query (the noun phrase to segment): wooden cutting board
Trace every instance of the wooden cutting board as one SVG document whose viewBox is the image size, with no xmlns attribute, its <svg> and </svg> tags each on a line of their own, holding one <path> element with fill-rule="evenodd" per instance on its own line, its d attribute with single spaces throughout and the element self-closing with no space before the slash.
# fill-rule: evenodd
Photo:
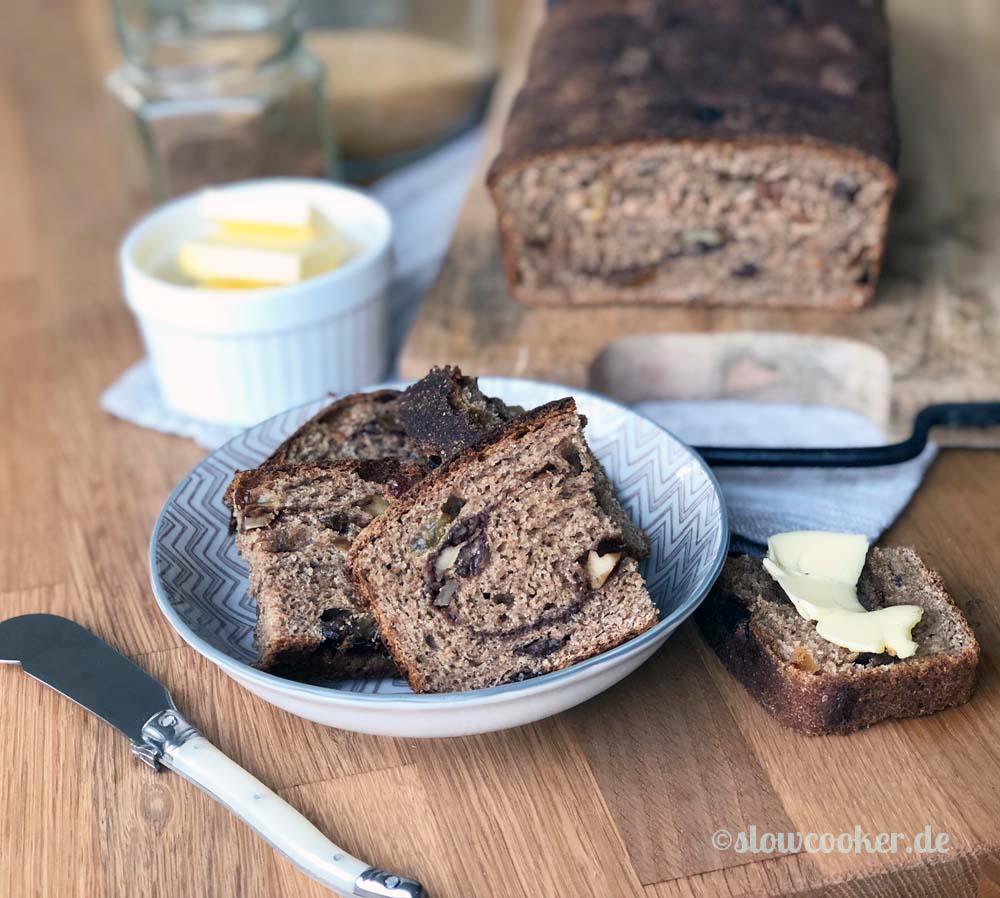
<svg viewBox="0 0 1000 898">
<path fill-rule="evenodd" d="M 895 88 L 903 141 L 900 186 L 885 270 L 874 305 L 855 314 L 778 310 L 603 307 L 576 310 L 527 307 L 511 300 L 501 273 L 494 212 L 480 173 L 476 177 L 442 273 L 425 302 L 401 355 L 401 373 L 416 378 L 435 363 L 453 362 L 472 372 L 531 376 L 578 385 L 591 384 L 619 397 L 703 398 L 734 396 L 829 402 L 846 389 L 845 403 L 889 424 L 893 432 L 907 431 L 915 410 L 932 401 L 997 398 L 1000 393 L 1000 87 L 1000 21 L 995 0 L 889 0 L 894 42 Z M 531 34 L 541 15 L 540 4 L 532 1 L 519 46 L 521 66 L 510 69 L 493 107 L 483 170 L 494 155 L 511 97 L 520 83 Z M 787 339 L 763 348 L 754 335 L 763 331 L 787 334 Z M 642 359 L 634 359 L 634 345 L 618 341 L 634 335 L 646 335 Z M 677 341 L 681 334 L 725 335 L 709 341 Z M 818 350 L 841 360 L 832 367 L 814 363 Z M 854 349 L 830 338 L 858 341 Z M 686 363 L 669 364 L 678 351 Z"/>
</svg>

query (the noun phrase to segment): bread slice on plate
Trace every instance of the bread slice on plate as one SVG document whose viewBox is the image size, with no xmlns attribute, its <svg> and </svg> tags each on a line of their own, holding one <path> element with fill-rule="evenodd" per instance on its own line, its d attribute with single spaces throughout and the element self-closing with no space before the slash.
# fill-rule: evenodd
<svg viewBox="0 0 1000 898">
<path fill-rule="evenodd" d="M 857 653 L 829 642 L 816 633 L 815 623 L 803 619 L 758 560 L 747 556 L 730 557 L 714 589 L 695 615 L 698 628 L 725 666 L 781 724 L 805 734 L 848 733 L 887 719 L 926 715 L 970 700 L 980 651 L 973 631 L 946 591 L 940 577 L 926 567 L 916 552 L 909 548 L 871 549 L 858 586 L 858 598 L 869 611 L 892 605 L 919 605 L 925 612 L 911 634 L 919 647 L 913 656 L 900 660 L 888 654 Z"/>
<path fill-rule="evenodd" d="M 558 670 L 624 642 L 654 625 L 658 617 L 634 558 L 626 554 L 621 523 L 603 508 L 595 493 L 595 470 L 573 399 L 563 399 L 530 411 L 433 472 L 396 502 L 355 540 L 348 557 L 352 574 L 397 664 L 416 692 L 450 692 L 493 686 Z"/>
<path fill-rule="evenodd" d="M 426 376 L 409 387 L 399 401 L 399 419 L 409 436 L 424 454 L 432 467 L 453 458 L 460 452 L 481 442 L 525 413 L 523 407 L 508 405 L 498 398 L 485 395 L 479 388 L 477 378 L 464 376 L 457 366 L 434 367 Z M 649 554 L 649 538 L 631 520 L 620 504 L 610 480 L 588 446 L 585 450 L 595 482 L 595 493 L 604 511 L 613 517 L 621 529 L 627 552 L 638 559 Z"/>
<path fill-rule="evenodd" d="M 412 464 L 424 464 L 423 455 L 406 432 L 398 417 L 401 392 L 394 390 L 381 390 L 372 392 L 352 394 L 330 404 L 305 423 L 276 448 L 266 463 L 282 464 L 351 459 L 396 458 Z"/>
<path fill-rule="evenodd" d="M 254 470 L 237 472 L 232 489 L 237 548 L 250 566 L 250 592 L 257 600 L 255 639 L 260 668 L 286 677 L 332 679 L 394 675 L 397 671 L 382 643 L 374 619 L 359 600 L 346 568 L 346 554 L 355 536 L 424 474 L 420 468 L 391 461 L 345 460 L 326 464 L 266 465 Z"/>
<path fill-rule="evenodd" d="M 261 466 L 309 463 L 326 463 L 343 459 L 373 460 L 387 458 L 419 466 L 425 466 L 424 456 L 406 433 L 398 418 L 399 403 L 402 393 L 396 390 L 380 390 L 372 392 L 352 394 L 335 401 L 322 409 L 302 425 L 274 450 Z M 225 505 L 232 511 L 235 479 L 227 489 L 223 499 Z M 231 518 L 231 527 L 235 527 L 235 518 Z"/>
</svg>

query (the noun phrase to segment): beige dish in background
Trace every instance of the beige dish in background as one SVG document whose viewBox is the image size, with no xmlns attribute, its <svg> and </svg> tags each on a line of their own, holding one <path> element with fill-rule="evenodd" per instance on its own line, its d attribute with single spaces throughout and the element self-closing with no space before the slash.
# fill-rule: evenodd
<svg viewBox="0 0 1000 898">
<path fill-rule="evenodd" d="M 437 38 L 396 30 L 375 28 L 317 29 L 306 36 L 306 45 L 325 65 L 328 96 L 340 155 L 345 159 L 372 159 L 418 149 L 436 142 L 467 123 L 483 99 L 494 74 L 493 63 L 476 52 Z"/>
</svg>

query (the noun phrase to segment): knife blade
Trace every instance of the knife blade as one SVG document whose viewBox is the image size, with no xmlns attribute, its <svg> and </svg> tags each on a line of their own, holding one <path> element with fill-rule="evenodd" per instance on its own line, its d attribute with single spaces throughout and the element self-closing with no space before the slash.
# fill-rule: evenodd
<svg viewBox="0 0 1000 898">
<path fill-rule="evenodd" d="M 213 745 L 180 714 L 164 686 L 87 629 L 65 618 L 48 614 L 31 614 L 0 621 L 0 663 L 18 663 L 27 674 L 47 685 L 114 727 L 131 741 L 133 753 L 155 770 L 166 767 L 189 781 L 226 806 L 305 873 L 340 894 L 360 898 L 428 898 L 421 885 L 414 880 L 366 864 L 336 846 L 296 810 Z"/>
<path fill-rule="evenodd" d="M 25 672 L 101 718 L 135 743 L 143 742 L 142 729 L 154 714 L 175 706 L 165 687 L 84 627 L 64 618 L 46 614 L 30 614 L 0 622 L 0 663 L 19 663 Z"/>
</svg>

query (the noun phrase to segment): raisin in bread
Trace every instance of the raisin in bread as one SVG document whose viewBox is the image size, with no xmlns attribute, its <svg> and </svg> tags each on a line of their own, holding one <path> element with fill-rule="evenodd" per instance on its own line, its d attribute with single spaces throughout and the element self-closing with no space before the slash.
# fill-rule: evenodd
<svg viewBox="0 0 1000 898">
<path fill-rule="evenodd" d="M 419 468 L 392 461 L 347 460 L 329 463 L 270 464 L 251 471 L 236 472 L 232 493 L 237 546 L 250 568 L 250 592 L 258 602 L 255 641 L 261 668 L 287 677 L 328 679 L 395 675 L 395 668 L 380 639 L 374 619 L 361 604 L 346 569 L 346 555 L 355 536 L 424 473 Z"/>
<path fill-rule="evenodd" d="M 371 610 L 394 658 L 416 692 L 458 691 L 498 685 L 560 669 L 622 643 L 654 625 L 658 617 L 634 558 L 624 552 L 622 526 L 596 501 L 593 463 L 573 399 L 564 399 L 530 411 L 430 474 L 361 533 L 350 550 L 349 565 L 361 594 Z"/>
<path fill-rule="evenodd" d="M 464 376 L 457 366 L 434 367 L 426 376 L 408 388 L 399 403 L 399 419 L 408 434 L 427 458 L 432 467 L 481 442 L 524 413 L 523 407 L 506 405 L 500 398 L 486 396 L 481 392 L 476 378 Z M 626 551 L 635 558 L 644 558 L 649 552 L 649 538 L 630 518 L 622 507 L 604 470 L 587 445 L 587 463 L 593 475 L 595 494 L 604 511 L 613 518 L 621 529 Z"/>
<path fill-rule="evenodd" d="M 887 654 L 857 653 L 828 642 L 817 634 L 814 623 L 804 620 L 757 559 L 744 556 L 730 558 L 713 590 L 696 614 L 698 628 L 725 666 L 747 689 L 753 697 L 782 724 L 805 734 L 848 733 L 887 719 L 926 715 L 967 701 L 972 694 L 980 647 L 970 627 L 948 595 L 939 576 L 927 568 L 912 548 L 873 549 L 858 583 L 859 600 L 870 610 L 891 605 L 910 604 L 924 608 L 924 615 L 911 634 L 919 646 L 915 655 L 901 660 Z"/>
<path fill-rule="evenodd" d="M 634 0 L 564 2 L 550 12 L 537 37 L 524 86 L 516 98 L 488 182 L 496 205 L 506 274 L 515 297 L 529 303 L 581 305 L 614 302 L 855 308 L 871 300 L 880 269 L 890 208 L 896 184 L 897 139 L 890 85 L 889 33 L 882 0 Z"/>
</svg>

